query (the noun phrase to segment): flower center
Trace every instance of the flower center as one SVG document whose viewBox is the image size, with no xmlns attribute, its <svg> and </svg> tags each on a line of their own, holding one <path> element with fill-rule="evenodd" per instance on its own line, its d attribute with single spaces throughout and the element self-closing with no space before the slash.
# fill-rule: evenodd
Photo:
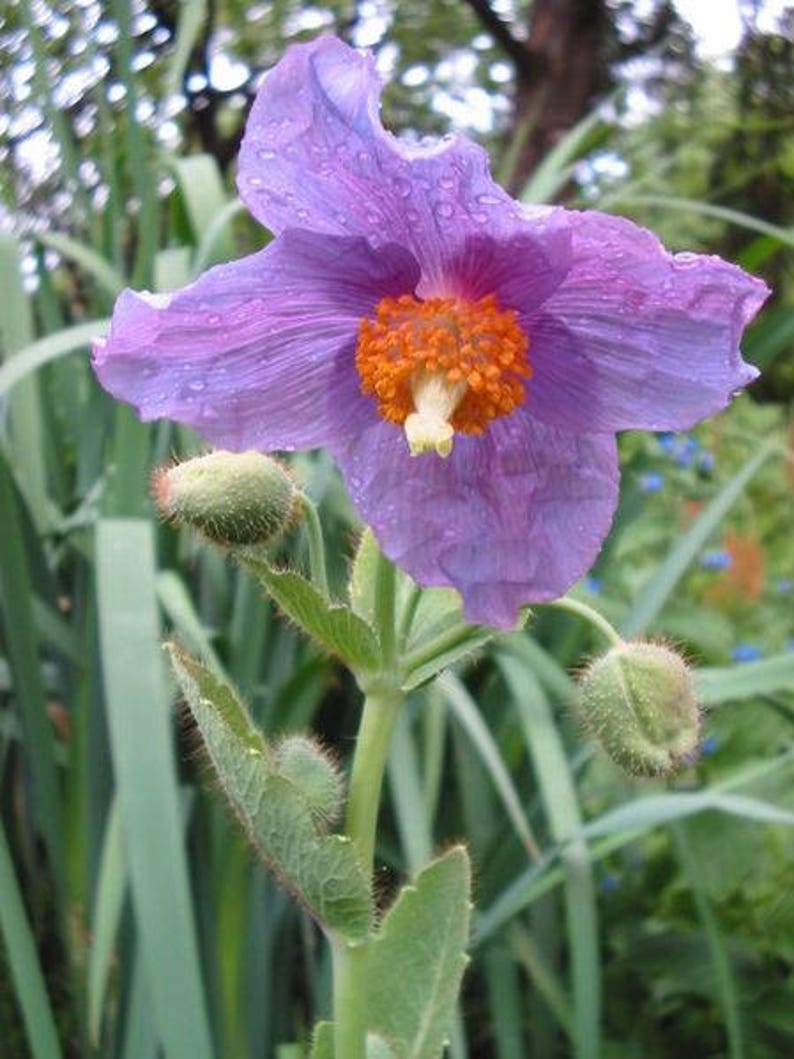
<svg viewBox="0 0 794 1059">
<path fill-rule="evenodd" d="M 532 374 L 527 357 L 529 342 L 514 310 L 501 309 L 494 294 L 469 303 L 455 298 L 430 298 L 422 302 L 409 294 L 398 298 L 386 297 L 377 304 L 374 318 L 361 320 L 355 360 L 363 393 L 375 397 L 381 418 L 403 426 L 412 456 L 432 450 L 444 458 L 451 452 L 454 433 L 481 434 L 491 420 L 511 413 L 525 400 L 525 382 Z"/>
</svg>

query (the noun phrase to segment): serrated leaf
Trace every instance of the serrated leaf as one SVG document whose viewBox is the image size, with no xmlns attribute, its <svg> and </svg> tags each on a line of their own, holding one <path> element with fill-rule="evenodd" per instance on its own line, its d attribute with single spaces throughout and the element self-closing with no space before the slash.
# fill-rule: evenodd
<svg viewBox="0 0 794 1059">
<path fill-rule="evenodd" d="M 467 962 L 465 951 L 468 939 L 470 912 L 470 871 L 468 855 L 463 847 L 455 847 L 421 871 L 413 884 L 404 887 L 397 901 L 385 917 L 377 939 L 372 943 L 368 959 L 368 1024 L 390 1042 L 400 1059 L 440 1059 L 450 1027 L 463 972 Z"/>
<path fill-rule="evenodd" d="M 352 942 L 363 941 L 370 932 L 373 911 L 369 884 L 360 868 L 352 843 L 342 836 L 323 834 L 317 827 L 297 786 L 278 773 L 270 749 L 232 689 L 206 667 L 173 645 L 169 648 L 176 676 L 222 788 L 254 848 L 297 899 L 304 903 L 322 926 Z"/>
<path fill-rule="evenodd" d="M 329 1022 L 321 1022 L 315 1027 L 314 1042 L 309 1059 L 334 1059 L 333 1034 L 333 1024 Z M 403 1059 L 379 1034 L 368 1033 L 366 1044 L 366 1059 Z"/>
<path fill-rule="evenodd" d="M 322 647 L 341 658 L 355 672 L 372 672 L 380 667 L 380 651 L 377 639 L 371 627 L 350 608 L 342 604 L 331 603 L 303 576 L 293 571 L 275 570 L 260 560 L 245 560 L 247 565 L 281 609 L 312 638 Z"/>
</svg>

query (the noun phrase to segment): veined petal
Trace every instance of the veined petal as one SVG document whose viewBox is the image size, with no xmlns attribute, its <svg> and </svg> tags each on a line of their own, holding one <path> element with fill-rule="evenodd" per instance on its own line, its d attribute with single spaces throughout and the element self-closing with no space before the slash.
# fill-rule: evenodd
<svg viewBox="0 0 794 1059">
<path fill-rule="evenodd" d="M 466 619 L 503 628 L 514 626 L 519 608 L 526 603 L 557 598 L 589 569 L 609 528 L 617 499 L 618 473 L 615 439 L 610 435 L 569 433 L 543 424 L 522 411 L 493 423 L 482 437 L 457 437 L 451 456 L 445 460 L 432 455 L 411 458 L 400 430 L 381 422 L 335 451 L 350 493 L 364 520 L 373 528 L 386 555 L 424 585 L 449 585 L 461 591 Z"/>
<path fill-rule="evenodd" d="M 742 332 L 768 295 L 766 284 L 715 256 L 668 253 L 654 235 L 627 220 L 595 212 L 570 213 L 573 242 L 571 266 L 566 277 L 543 305 L 541 314 L 529 313 L 523 321 L 531 337 L 533 376 L 528 392 L 528 405 L 534 416 L 569 429 L 604 431 L 638 428 L 658 430 L 689 428 L 700 419 L 724 408 L 735 391 L 755 379 L 758 370 L 742 361 L 739 344 Z"/>
<path fill-rule="evenodd" d="M 235 450 L 310 448 L 341 441 L 370 423 L 375 415 L 370 401 L 362 396 L 353 359 L 358 323 L 384 296 L 411 292 L 418 280 L 418 267 L 408 252 L 393 245 L 374 250 L 361 238 L 342 238 L 291 229 L 260 253 L 211 270 L 194 284 L 173 294 L 139 295 L 126 290 L 117 302 L 108 339 L 94 346 L 93 365 L 102 385 L 113 395 L 134 405 L 143 420 L 166 417 L 191 426 L 216 445 Z"/>
<path fill-rule="evenodd" d="M 432 292 L 443 276 L 442 262 L 468 235 L 485 232 L 498 237 L 526 224 L 524 211 L 490 177 L 487 153 L 466 139 L 452 137 L 427 145 L 407 146 L 383 130 L 378 114 L 381 86 L 371 54 L 363 55 L 332 37 L 322 37 L 310 43 L 291 47 L 266 79 L 254 102 L 241 148 L 238 181 L 241 197 L 254 216 L 276 233 L 295 225 L 332 233 L 364 235 L 374 246 L 393 241 L 411 249 L 421 265 L 426 288 Z"/>
</svg>

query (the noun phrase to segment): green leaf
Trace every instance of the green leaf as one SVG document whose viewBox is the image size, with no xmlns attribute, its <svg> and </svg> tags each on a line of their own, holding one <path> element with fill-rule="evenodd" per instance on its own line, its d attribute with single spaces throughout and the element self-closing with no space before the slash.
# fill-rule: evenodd
<svg viewBox="0 0 794 1059">
<path fill-rule="evenodd" d="M 368 1024 L 393 1044 L 399 1059 L 440 1059 L 449 1032 L 461 980 L 467 961 L 465 951 L 468 939 L 470 910 L 470 871 L 468 855 L 463 847 L 455 847 L 421 871 L 414 884 L 404 887 L 397 901 L 385 917 L 378 937 L 372 944 L 368 959 Z"/>
<path fill-rule="evenodd" d="M 102 850 L 92 923 L 92 943 L 89 956 L 88 991 L 89 1032 L 93 1047 L 99 1047 L 102 1012 L 108 985 L 115 939 L 119 927 L 128 878 L 118 807 L 114 800 L 108 815 Z"/>
<path fill-rule="evenodd" d="M 253 847 L 298 900 L 302 901 L 323 926 L 352 942 L 364 940 L 371 931 L 372 907 L 369 885 L 359 865 L 352 842 L 343 836 L 323 834 L 317 827 L 297 786 L 278 773 L 269 747 L 230 687 L 203 665 L 175 647 L 169 647 L 174 670 L 222 788 Z"/>
<path fill-rule="evenodd" d="M 99 285 L 111 298 L 115 298 L 125 285 L 123 276 L 104 258 L 90 247 L 61 232 L 42 231 L 35 234 L 36 241 L 55 251 L 63 257 L 77 265 Z"/>
<path fill-rule="evenodd" d="M 162 652 L 156 594 L 153 524 L 146 520 L 104 519 L 98 522 L 96 538 L 97 595 L 102 666 L 112 760 L 133 903 L 153 1015 L 166 1059 L 209 1059 L 213 1052 L 201 974 L 201 966 L 183 832 L 182 802 L 174 757 L 172 712 Z"/>
<path fill-rule="evenodd" d="M 0 818 L 0 927 L 9 968 L 34 1059 L 60 1059 L 61 1053 L 53 1016 L 31 929 L 29 924 L 2 823 Z"/>
<path fill-rule="evenodd" d="M 371 627 L 348 606 L 329 602 L 305 577 L 292 571 L 277 571 L 262 561 L 248 559 L 246 564 L 285 613 L 324 649 L 341 658 L 352 670 L 363 673 L 376 671 L 380 664 L 380 652 L 377 639 Z"/>
<path fill-rule="evenodd" d="M 585 825 L 584 832 L 588 839 L 634 829 L 648 830 L 661 824 L 675 821 L 706 810 L 716 810 L 764 823 L 773 823 L 794 826 L 794 813 L 758 799 L 740 795 L 726 794 L 708 790 L 698 792 L 676 792 L 645 797 L 611 811 Z"/>
<path fill-rule="evenodd" d="M 217 161 L 211 154 L 201 153 L 170 161 L 183 198 L 192 230 L 196 239 L 200 239 L 215 219 L 225 208 L 229 201 Z M 234 249 L 231 233 L 227 229 L 218 235 L 214 249 L 220 260 L 226 260 L 233 255 Z"/>
<path fill-rule="evenodd" d="M 333 1023 L 327 1022 L 319 1022 L 315 1028 L 313 1048 L 310 1054 L 310 1059 L 334 1059 Z M 398 1053 L 378 1034 L 368 1032 L 366 1044 L 366 1059 L 403 1059 L 402 1055 Z"/>
<path fill-rule="evenodd" d="M 110 319 L 99 319 L 62 330 L 27 345 L 0 367 L 0 398 L 4 397 L 17 384 L 44 365 L 54 360 L 89 346 L 93 340 L 106 332 L 110 324 Z"/>
<path fill-rule="evenodd" d="M 695 677 L 700 703 L 705 706 L 713 706 L 728 701 L 747 698 L 756 695 L 765 695 L 783 691 L 794 691 L 794 652 L 788 652 L 765 659 L 724 668 L 703 669 L 696 671 Z"/>
</svg>

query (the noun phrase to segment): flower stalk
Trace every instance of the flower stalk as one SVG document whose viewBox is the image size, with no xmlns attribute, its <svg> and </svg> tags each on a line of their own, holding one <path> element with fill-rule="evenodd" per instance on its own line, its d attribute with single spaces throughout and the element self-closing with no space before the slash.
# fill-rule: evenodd
<svg viewBox="0 0 794 1059">
<path fill-rule="evenodd" d="M 362 868 L 371 877 L 373 869 L 377 821 L 384 776 L 392 734 L 404 697 L 395 676 L 397 640 L 395 616 L 395 570 L 381 554 L 378 560 L 375 581 L 375 616 L 383 654 L 383 671 L 373 681 L 366 692 L 350 777 L 344 832 L 353 842 Z M 334 1040 L 335 1054 L 346 1059 L 366 1059 L 366 1001 L 368 944 L 352 945 L 337 938 L 333 945 L 334 998 Z"/>
</svg>

